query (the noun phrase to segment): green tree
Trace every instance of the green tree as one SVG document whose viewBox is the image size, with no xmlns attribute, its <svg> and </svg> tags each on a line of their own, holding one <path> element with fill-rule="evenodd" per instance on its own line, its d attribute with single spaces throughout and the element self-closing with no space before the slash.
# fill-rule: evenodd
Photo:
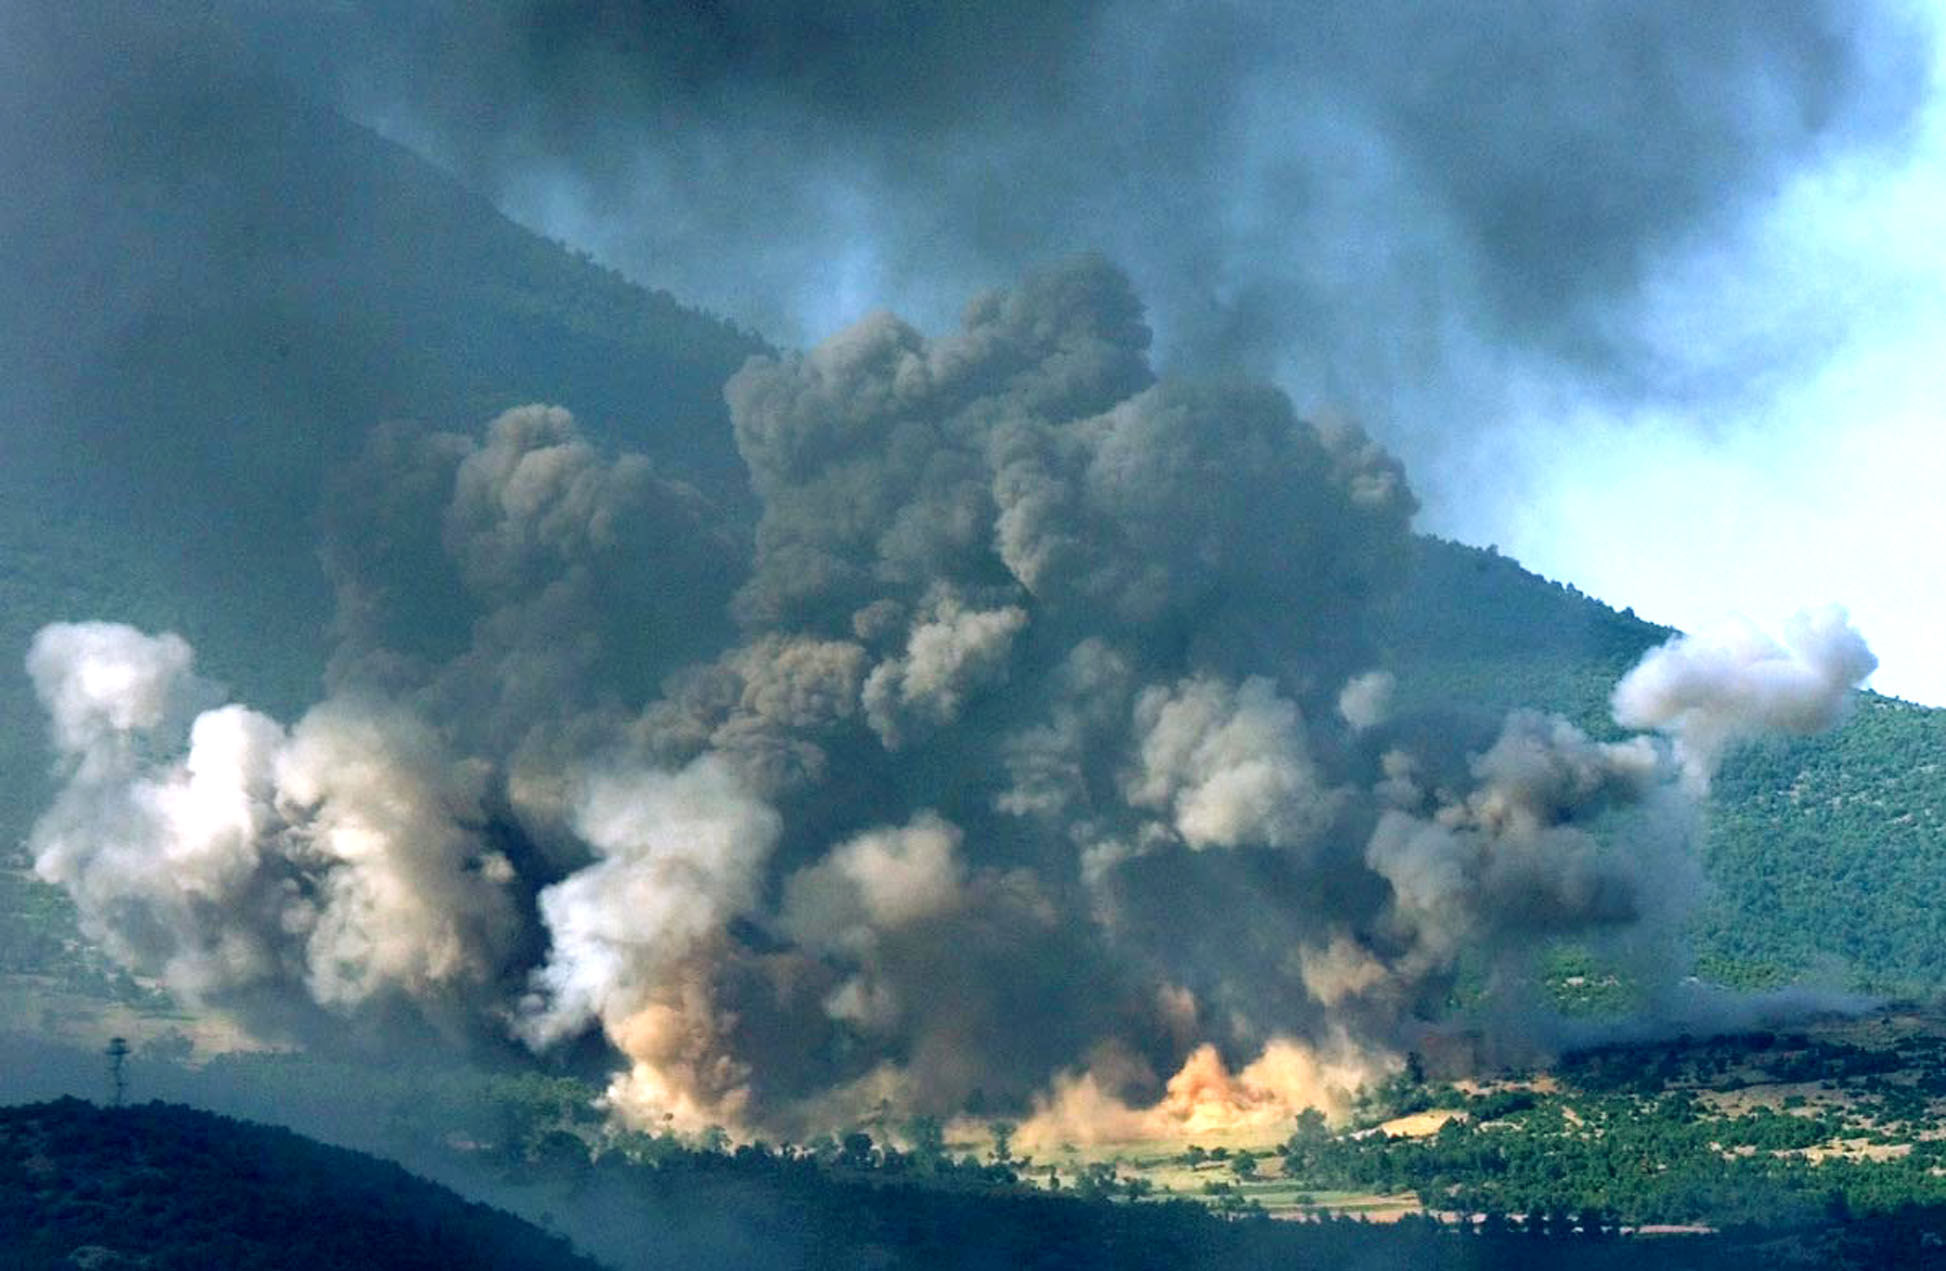
<svg viewBox="0 0 1946 1271">
<path fill-rule="evenodd" d="M 1013 1160 L 1012 1151 L 1012 1139 L 1018 1127 L 1012 1122 L 1005 1120 L 993 1120 L 987 1127 L 993 1141 L 992 1156 L 994 1161 L 1003 1165 L 1009 1164 Z"/>
</svg>

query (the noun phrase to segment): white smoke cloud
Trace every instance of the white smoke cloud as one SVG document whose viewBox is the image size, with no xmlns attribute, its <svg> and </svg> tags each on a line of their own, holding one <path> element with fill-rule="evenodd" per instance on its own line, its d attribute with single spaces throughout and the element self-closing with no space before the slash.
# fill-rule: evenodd
<svg viewBox="0 0 1946 1271">
<path fill-rule="evenodd" d="M 280 974 L 277 943 L 262 920 L 276 920 L 278 911 L 243 917 L 262 898 L 251 895 L 260 867 L 259 838 L 271 817 L 271 764 L 283 734 L 273 722 L 233 707 L 183 720 L 187 702 L 203 694 L 188 644 L 173 635 L 151 637 L 125 626 L 91 623 L 47 626 L 35 638 L 27 662 L 37 693 L 51 716 L 55 746 L 70 780 L 29 838 L 38 875 L 67 889 L 79 908 L 83 928 L 118 960 L 193 996 L 218 985 L 257 983 Z"/>
<path fill-rule="evenodd" d="M 959 901 L 965 870 L 958 856 L 963 833 L 934 814 L 924 813 L 906 827 L 869 831 L 835 848 L 824 860 L 795 874 L 787 884 L 781 919 L 782 929 L 813 947 L 842 947 L 868 941 L 871 930 L 898 927 L 951 908 Z"/>
<path fill-rule="evenodd" d="M 671 972 L 718 935 L 727 918 L 755 904 L 763 866 L 782 828 L 777 813 L 747 793 L 727 764 L 708 756 L 673 774 L 649 770 L 591 776 L 575 813 L 575 829 L 598 856 L 595 862 L 540 892 L 539 905 L 550 934 L 550 956 L 533 978 L 539 996 L 529 1000 L 523 1034 L 545 1045 L 598 1020 L 616 1034 L 627 1030 L 633 1017 L 651 1008 L 670 1009 L 661 999 Z"/>
<path fill-rule="evenodd" d="M 452 759 L 431 729 L 410 714 L 336 699 L 311 710 L 294 728 L 275 760 L 276 805 L 286 827 L 275 843 L 282 856 L 317 880 L 303 958 L 311 995 L 328 1009 L 358 1005 L 376 993 L 395 990 L 425 1001 L 466 986 L 487 986 L 497 978 L 520 926 L 510 891 L 515 877 L 510 863 L 483 843 L 485 765 Z"/>
<path fill-rule="evenodd" d="M 1877 660 L 1842 608 L 1831 606 L 1799 612 L 1786 621 L 1779 640 L 1746 621 L 1736 621 L 1710 633 L 1678 636 L 1646 656 L 1616 687 L 1611 700 L 1615 719 L 1626 728 L 1655 729 L 1674 738 L 1694 779 L 1706 783 L 1726 748 L 1737 740 L 1769 731 L 1805 735 L 1831 727 L 1840 719 L 1852 692 L 1877 668 Z"/>
<path fill-rule="evenodd" d="M 481 771 L 451 760 L 428 729 L 409 717 L 336 701 L 319 706 L 289 734 L 265 716 L 231 704 L 196 715 L 184 738 L 166 726 L 183 699 L 205 695 L 184 641 L 101 624 L 45 628 L 29 656 L 37 688 L 56 719 L 57 744 L 74 775 L 29 841 L 40 876 L 69 888 L 87 926 L 123 962 L 198 1000 L 306 988 L 308 999 L 329 1010 L 352 1009 L 377 996 L 398 995 L 430 1003 L 483 986 L 494 977 L 516 930 L 506 863 L 479 848 Z"/>
<path fill-rule="evenodd" d="M 867 831 L 834 848 L 824 859 L 787 879 L 779 928 L 811 950 L 843 954 L 856 962 L 857 970 L 825 998 L 825 1010 L 835 1018 L 880 1031 L 894 1026 L 902 1004 L 894 972 L 888 972 L 879 955 L 880 938 L 957 909 L 965 903 L 966 870 L 959 853 L 964 834 L 934 813 L 922 813 L 906 826 Z"/>
<path fill-rule="evenodd" d="M 1397 678 L 1389 671 L 1369 671 L 1354 676 L 1346 682 L 1338 697 L 1337 708 L 1340 715 L 1354 730 L 1364 731 L 1383 723 L 1390 714 Z"/>
<path fill-rule="evenodd" d="M 913 725 L 945 725 L 955 721 L 970 693 L 1004 679 L 1010 645 L 1027 622 L 1026 610 L 1016 606 L 984 611 L 967 609 L 953 596 L 936 597 L 912 628 L 903 657 L 889 659 L 874 669 L 864 686 L 863 699 L 868 719 L 889 748 L 898 748 Z"/>
<path fill-rule="evenodd" d="M 1279 697 L 1273 682 L 1255 676 L 1234 687 L 1206 677 L 1143 691 L 1134 708 L 1141 761 L 1127 783 L 1130 804 L 1166 812 L 1174 830 L 1190 848 L 1231 847 L 1248 844 L 1285 848 L 1306 845 L 1328 826 L 1340 800 L 1327 786 L 1305 750 L 1302 718 L 1295 703 Z"/>
<path fill-rule="evenodd" d="M 121 624 L 102 622 L 55 624 L 39 631 L 30 648 L 25 666 L 42 706 L 49 714 L 55 746 L 65 760 L 101 766 L 123 757 L 127 742 L 186 721 L 179 716 L 208 690 L 192 678 L 193 649 L 173 632 L 151 637 Z"/>
</svg>

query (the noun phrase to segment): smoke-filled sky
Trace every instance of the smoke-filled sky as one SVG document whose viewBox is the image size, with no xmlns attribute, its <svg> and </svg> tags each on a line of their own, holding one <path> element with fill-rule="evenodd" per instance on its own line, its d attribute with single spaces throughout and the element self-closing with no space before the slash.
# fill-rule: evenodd
<svg viewBox="0 0 1946 1271">
<path fill-rule="evenodd" d="M 1915 0 L 1500 2 L 1449 9 L 1409 2 L 901 5 L 753 0 L 724 4 L 367 4 L 350 1 L 295 17 L 280 3 L 240 5 L 242 28 L 353 114 L 445 163 L 522 220 L 788 344 L 806 344 L 883 305 L 936 332 L 951 329 L 965 295 L 1077 250 L 1099 250 L 1128 270 L 1148 304 L 1161 368 L 1238 369 L 1276 381 L 1304 408 L 1353 415 L 1405 459 L 1424 504 L 1420 527 L 1503 549 L 1537 570 L 1686 629 L 1708 626 L 1733 609 L 1770 623 L 1804 601 L 1848 602 L 1883 654 L 1881 690 L 1946 703 L 1946 661 L 1938 656 L 1946 546 L 1933 506 L 1946 451 L 1934 438 L 1945 267 L 1936 240 L 1946 122 L 1935 89 L 1940 11 Z"/>
<path fill-rule="evenodd" d="M 83 66 L 145 61 L 113 112 L 46 110 L 48 137 L 115 138 L 160 107 L 216 155 L 261 94 L 180 92 L 200 66 L 254 58 L 437 159 L 523 218 L 775 339 L 723 384 L 720 448 L 748 479 L 729 495 L 685 479 L 680 429 L 643 429 L 642 449 L 546 400 L 464 419 L 358 420 L 344 447 L 271 451 L 327 465 L 325 501 L 223 542 L 239 595 L 298 556 L 330 584 L 329 667 L 313 698 L 253 704 L 207 679 L 189 640 L 94 611 L 41 627 L 25 665 L 50 724 L 60 786 L 28 846 L 112 957 L 273 1037 L 418 1034 L 607 1061 L 618 1107 L 647 1119 L 807 1133 L 889 1106 L 944 1116 L 1004 1112 L 1057 1140 L 1278 1124 L 1297 1104 L 1329 1104 L 1458 1022 L 1491 1054 L 1530 1054 L 1564 1027 L 1533 996 L 1535 957 L 1565 937 L 1626 961 L 1655 1020 L 1694 1018 L 1679 931 L 1700 884 L 1692 847 L 1715 764 L 1743 736 L 1827 728 L 1879 661 L 1831 600 L 1848 600 L 1895 660 L 1924 609 L 1922 447 L 1886 458 L 1911 497 L 1872 489 L 1869 505 L 1909 524 L 1862 540 L 1843 506 L 1866 471 L 1820 452 L 1896 425 L 1890 331 L 1932 299 L 1865 210 L 1919 195 L 1934 137 L 1926 15 L 1832 2 L 1469 5 L 1464 23 L 1419 4 L 967 6 L 229 4 L 170 44 L 105 0 L 107 19 L 19 23 Z M 1412 559 L 1414 526 L 1460 533 L 1699 632 L 1651 654 L 1616 687 L 1612 738 L 1528 710 L 1486 720 L 1425 711 L 1373 636 Z M 361 212 L 358 188 L 238 228 L 180 172 L 154 204 L 202 229 L 226 268 L 186 276 L 247 295 L 255 250 L 301 228 L 327 242 Z M 158 411 L 142 386 L 124 404 L 134 427 L 229 460 L 229 417 Z M 126 297 L 48 285 L 48 296 L 112 329 Z M 7 196 L 31 212 L 93 186 L 90 166 Z M 41 70 L 17 96 L 85 99 L 96 79 Z M 23 320 L 10 342 L 57 363 L 66 338 Z M 1659 607 L 1653 580 L 1707 590 L 1708 613 Z M 294 113 L 253 154 L 303 147 Z M 1763 626 L 1715 623 L 1743 595 Z M 273 338 L 241 304 L 242 343 Z M 1875 610 L 1874 569 L 1902 587 Z M 179 392 L 204 402 L 192 357 Z M 72 467 L 114 476 L 81 445 Z"/>
</svg>

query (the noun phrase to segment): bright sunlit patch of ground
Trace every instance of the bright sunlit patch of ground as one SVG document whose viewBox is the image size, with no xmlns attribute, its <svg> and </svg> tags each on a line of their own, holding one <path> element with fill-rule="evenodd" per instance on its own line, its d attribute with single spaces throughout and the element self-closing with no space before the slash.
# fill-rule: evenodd
<svg viewBox="0 0 1946 1271">
<path fill-rule="evenodd" d="M 1457 1110 L 1435 1109 L 1389 1120 L 1379 1125 L 1378 1129 L 1390 1138 L 1423 1138 L 1437 1134 L 1449 1121 L 1465 1118 L 1466 1114 Z"/>
</svg>

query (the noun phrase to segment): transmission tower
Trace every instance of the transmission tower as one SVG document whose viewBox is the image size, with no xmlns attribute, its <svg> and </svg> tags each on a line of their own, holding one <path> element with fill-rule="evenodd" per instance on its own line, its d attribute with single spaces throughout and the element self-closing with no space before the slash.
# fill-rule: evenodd
<svg viewBox="0 0 1946 1271">
<path fill-rule="evenodd" d="M 130 1047 L 124 1038 L 117 1036 L 112 1038 L 105 1051 L 109 1061 L 113 1093 L 111 1106 L 118 1108 L 123 1106 L 126 1090 L 125 1061 L 130 1052 Z"/>
</svg>

